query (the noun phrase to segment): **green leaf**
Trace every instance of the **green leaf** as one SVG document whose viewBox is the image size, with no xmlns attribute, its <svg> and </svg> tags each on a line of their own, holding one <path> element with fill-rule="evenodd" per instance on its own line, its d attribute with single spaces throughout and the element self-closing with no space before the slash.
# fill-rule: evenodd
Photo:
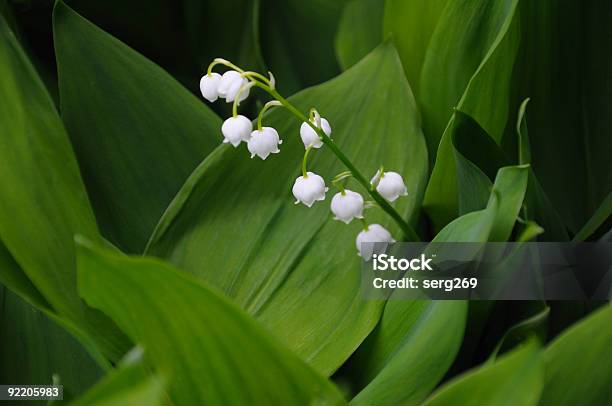
<svg viewBox="0 0 612 406">
<path fill-rule="evenodd" d="M 450 2 L 444 9 L 435 30 L 432 35 L 422 68 L 419 95 L 423 115 L 424 129 L 431 157 L 436 151 L 441 136 L 452 114 L 452 108 L 456 106 L 473 117 L 498 143 L 501 138 L 507 120 L 511 76 L 519 38 L 518 31 L 518 24 L 513 24 L 517 0 L 506 0 L 491 2 L 483 0 L 461 0 Z"/>
<path fill-rule="evenodd" d="M 450 108 L 458 103 L 457 109 L 471 117 L 497 144 L 501 140 L 507 120 L 511 97 L 510 81 L 518 44 L 518 22 L 515 18 L 516 0 L 501 1 L 492 3 L 481 1 L 475 6 L 463 0 L 449 4 L 440 20 L 439 28 L 434 34 L 423 71 L 422 93 L 429 95 L 423 98 L 424 123 L 429 121 L 429 130 L 426 134 L 430 151 L 438 151 L 423 205 L 430 216 L 437 231 L 459 214 L 459 199 L 456 168 L 453 147 L 456 113 L 451 117 Z M 453 86 L 437 86 L 440 77 L 446 78 Z M 456 35 L 460 36 L 459 45 L 452 38 Z M 469 28 L 465 29 L 465 21 L 470 21 Z M 457 34 L 457 29 L 463 33 Z"/>
<path fill-rule="evenodd" d="M 605 306 L 567 330 L 547 347 L 544 352 L 544 357 L 546 365 L 546 376 L 544 389 L 540 404 L 557 406 L 581 404 L 608 404 L 612 393 L 610 382 L 612 378 L 612 329 L 612 307 L 607 303 Z"/>
<path fill-rule="evenodd" d="M 442 378 L 454 360 L 464 335 L 468 306 L 466 301 L 434 301 L 418 302 L 402 299 L 398 289 L 386 304 L 382 318 L 377 327 L 355 354 L 356 365 L 364 378 L 355 383 L 360 387 L 372 380 L 352 401 L 358 404 L 418 404 Z M 527 178 L 527 168 L 519 166 L 500 169 L 485 209 L 469 213 L 450 223 L 434 238 L 433 242 L 485 242 L 509 235 L 524 195 Z M 436 346 L 430 345 L 435 340 Z"/>
<path fill-rule="evenodd" d="M 58 65 L 62 116 L 74 146 L 102 233 L 114 243 L 130 252 L 141 252 L 158 219 L 193 169 L 221 141 L 220 130 L 221 122 L 218 117 L 160 68 L 116 39 L 97 28 L 59 1 L 54 10 L 54 34 Z"/>
<path fill-rule="evenodd" d="M 335 39 L 335 47 L 337 56 L 342 69 L 346 70 L 356 63 L 382 42 L 383 36 L 383 15 L 385 7 L 385 0 L 352 0 L 347 2 L 343 9 Z"/>
<path fill-rule="evenodd" d="M 245 146 L 235 149 L 224 145 L 210 155 L 194 173 L 164 215 L 149 244 L 148 253 L 164 258 L 224 291 L 306 361 L 328 376 L 343 363 L 375 325 L 380 315 L 382 303 L 363 301 L 360 292 L 359 260 L 355 248 L 355 237 L 362 227 L 354 222 L 348 226 L 331 219 L 328 203 L 317 203 L 314 207 L 294 206 L 290 188 L 298 175 L 304 147 L 299 137 L 299 122 L 284 109 L 276 109 L 264 118 L 264 124 L 276 128 L 284 141 L 280 154 L 272 156 L 265 161 L 249 159 Z M 398 211 L 406 218 L 415 219 L 423 191 L 427 168 L 426 151 L 411 92 L 404 78 L 400 62 L 392 45 L 386 44 L 376 50 L 358 64 L 334 80 L 299 93 L 289 100 L 304 112 L 314 105 L 330 121 L 333 131 L 332 136 L 341 149 L 364 174 L 373 176 L 381 163 L 388 169 L 405 174 L 409 195 L 397 202 Z M 310 155 L 309 168 L 327 180 L 345 169 L 329 149 L 323 148 Z M 395 236 L 401 235 L 383 211 L 368 212 L 368 221 L 389 226 Z M 363 193 L 357 184 L 349 182 L 348 187 Z M 361 86 L 365 77 L 369 86 Z M 405 119 L 397 120 L 398 114 Z"/>
<path fill-rule="evenodd" d="M 141 347 L 136 347 L 122 359 L 116 370 L 112 371 L 81 397 L 76 401 L 71 403 L 71 406 L 110 405 L 164 405 L 165 393 L 165 382 L 158 374 L 151 374 L 145 362 Z"/>
<path fill-rule="evenodd" d="M 356 367 L 360 371 L 357 386 L 364 387 L 350 403 L 357 405 L 369 405 L 416 404 L 425 397 L 443 377 L 460 347 L 465 326 L 467 311 L 467 302 L 457 301 L 391 301 L 386 304 L 383 318 L 375 330 L 359 349 L 355 357 Z"/>
<path fill-rule="evenodd" d="M 422 78 L 421 73 L 427 51 L 432 35 L 445 8 L 450 0 L 385 0 L 383 32 L 387 35 L 391 34 L 403 64 L 406 76 L 414 90 L 418 103 L 421 99 L 419 93 Z"/>
<path fill-rule="evenodd" d="M 0 343 L 0 381 L 4 384 L 37 385 L 52 385 L 55 376 L 64 387 L 64 399 L 70 399 L 83 392 L 95 382 L 103 374 L 103 370 L 81 345 L 65 329 L 0 284 Z"/>
<path fill-rule="evenodd" d="M 51 99 L 40 79 L 2 17 L 0 17 L 0 88 L 0 99 L 7 101 L 0 105 L 0 201 L 0 238 L 12 257 L 57 314 L 75 324 L 84 333 L 97 340 L 106 355 L 112 358 L 118 357 L 126 346 L 125 338 L 104 315 L 85 306 L 76 291 L 73 234 L 80 233 L 94 240 L 99 238 L 97 227 L 70 143 Z"/>
<path fill-rule="evenodd" d="M 537 405 L 542 390 L 544 378 L 544 369 L 541 354 L 535 343 L 531 343 L 502 357 L 494 363 L 485 365 L 468 372 L 458 377 L 442 387 L 427 400 L 424 405 L 460 405 L 477 404 L 502 405 Z"/>
<path fill-rule="evenodd" d="M 141 343 L 151 364 L 159 371 L 170 371 L 171 377 L 169 388 L 172 400 L 177 404 L 297 404 L 324 403 L 343 404 L 342 396 L 329 381 L 315 372 L 275 340 L 257 323 L 223 295 L 197 281 L 194 277 L 158 260 L 139 257 L 130 258 L 113 252 L 96 248 L 80 238 L 78 260 L 80 292 L 87 302 L 109 314 L 134 342 Z M 238 383 L 241 390 L 235 390 Z"/>
</svg>

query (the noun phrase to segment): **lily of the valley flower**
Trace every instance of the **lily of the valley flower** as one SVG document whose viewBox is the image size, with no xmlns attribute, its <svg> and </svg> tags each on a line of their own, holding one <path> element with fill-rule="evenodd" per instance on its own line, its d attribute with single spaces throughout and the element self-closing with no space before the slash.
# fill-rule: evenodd
<svg viewBox="0 0 612 406">
<path fill-rule="evenodd" d="M 222 131 L 224 138 L 224 143 L 229 143 L 236 147 L 243 141 L 248 142 L 251 137 L 252 127 L 252 122 L 246 117 L 242 115 L 237 115 L 237 116 L 226 119 L 222 126 Z"/>
<path fill-rule="evenodd" d="M 395 172 L 387 172 L 379 170 L 371 180 L 371 184 L 376 186 L 376 191 L 387 200 L 391 202 L 395 201 L 398 197 L 407 195 L 407 189 L 401 176 L 401 175 Z"/>
<path fill-rule="evenodd" d="M 224 73 L 221 78 L 218 85 L 218 93 L 219 97 L 225 98 L 226 102 L 233 102 L 242 87 L 248 83 L 247 79 L 243 77 L 240 73 L 234 70 L 231 70 Z M 245 88 L 240 94 L 238 101 L 243 101 L 248 97 L 250 90 L 249 88 Z"/>
<path fill-rule="evenodd" d="M 314 148 L 321 148 L 323 142 L 317 133 L 307 122 L 302 122 L 300 129 L 300 135 L 306 149 L 311 146 Z M 329 123 L 326 119 L 321 117 L 320 120 L 320 127 L 326 135 L 330 136 L 332 131 Z M 316 122 L 312 123 L 318 128 L 319 128 Z"/>
<path fill-rule="evenodd" d="M 307 172 L 306 176 L 300 176 L 296 179 L 292 189 L 293 194 L 296 199 L 295 204 L 302 203 L 309 207 L 311 207 L 315 201 L 321 201 L 325 199 L 325 194 L 328 189 L 325 185 L 324 179 L 320 176 L 311 172 Z"/>
<path fill-rule="evenodd" d="M 256 155 L 264 160 L 272 153 L 279 153 L 280 151 L 278 147 L 283 142 L 279 138 L 278 132 L 274 128 L 268 127 L 264 127 L 260 130 L 256 130 L 252 132 L 247 144 L 247 146 L 252 158 Z"/>
<path fill-rule="evenodd" d="M 356 246 L 360 256 L 367 261 L 371 259 L 373 254 L 381 254 L 385 252 L 389 244 L 395 242 L 388 230 L 378 224 L 372 224 L 367 226 L 364 230 L 359 233 L 356 239 Z"/>
<path fill-rule="evenodd" d="M 218 99 L 219 95 L 218 89 L 221 79 L 221 75 L 213 72 L 214 73 L 207 74 L 202 77 L 200 81 L 200 89 L 203 97 L 210 102 L 214 102 Z"/>
<path fill-rule="evenodd" d="M 331 202 L 331 210 L 335 216 L 334 219 L 341 221 L 347 224 L 354 218 L 363 218 L 364 200 L 360 194 L 347 189 L 334 195 Z"/>
</svg>

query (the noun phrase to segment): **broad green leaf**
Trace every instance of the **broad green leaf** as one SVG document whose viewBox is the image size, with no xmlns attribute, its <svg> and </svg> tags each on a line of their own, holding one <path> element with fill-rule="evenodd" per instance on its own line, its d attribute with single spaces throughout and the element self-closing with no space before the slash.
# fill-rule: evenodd
<svg viewBox="0 0 612 406">
<path fill-rule="evenodd" d="M 384 23 L 383 28 L 385 35 L 392 35 L 409 82 L 413 88 L 418 102 L 420 103 L 420 97 L 419 92 L 421 84 L 421 73 L 427 51 L 432 35 L 445 8 L 449 2 L 448 0 L 385 0 Z"/>
<path fill-rule="evenodd" d="M 339 73 L 334 46 L 334 39 L 345 0 L 263 0 L 260 16 L 261 44 L 263 56 L 268 67 L 276 77 L 278 88 L 283 92 L 291 94 L 302 88 L 316 84 L 333 77 Z"/>
<path fill-rule="evenodd" d="M 423 405 L 474 405 L 478 404 L 495 405 L 537 405 L 542 390 L 544 378 L 544 370 L 541 353 L 535 343 L 531 343 L 502 357 L 495 362 L 469 371 L 443 386 L 426 401 Z"/>
<path fill-rule="evenodd" d="M 454 125 L 457 113 L 447 122 L 451 116 L 450 108 L 457 103 L 457 109 L 471 117 L 496 143 L 500 142 L 506 124 L 511 98 L 510 82 L 518 44 L 518 22 L 515 16 L 516 0 L 493 2 L 480 1 L 470 7 L 465 0 L 451 3 L 445 10 L 431 44 L 423 71 L 422 92 L 429 95 L 423 98 L 424 121 L 429 121 L 429 131 L 426 135 L 430 151 L 438 151 L 423 205 L 430 216 L 436 230 L 440 229 L 459 214 L 459 200 L 456 167 L 453 149 Z M 437 86 L 440 77 L 446 78 L 453 86 Z M 457 30 L 461 31 L 459 45 L 452 40 Z M 467 30 L 464 26 L 466 21 L 471 21 Z"/>
<path fill-rule="evenodd" d="M 454 360 L 464 335 L 468 306 L 465 301 L 436 301 L 418 302 L 402 299 L 399 289 L 391 297 L 385 307 L 382 318 L 377 327 L 355 354 L 355 364 L 364 378 L 355 382 L 358 387 L 366 386 L 352 401 L 357 404 L 419 404 L 442 378 Z M 524 167 L 505 167 L 499 171 L 485 209 L 463 215 L 449 224 L 434 238 L 433 242 L 485 242 L 509 235 L 524 195 L 528 170 Z M 430 345 L 435 340 L 436 346 Z"/>
<path fill-rule="evenodd" d="M 545 385 L 540 404 L 557 406 L 581 404 L 603 405 L 608 404 L 612 395 L 612 345 L 612 307 L 607 303 L 603 308 L 577 323 L 566 331 L 548 346 L 544 352 L 546 367 Z"/>
<path fill-rule="evenodd" d="M 65 329 L 0 284 L 0 332 L 0 383 L 5 384 L 36 385 L 52 385 L 55 376 L 64 387 L 64 399 L 71 399 L 83 392 L 102 376 L 103 370 L 81 345 Z"/>
<path fill-rule="evenodd" d="M 338 25 L 338 29 L 335 39 L 335 48 L 339 63 L 344 70 L 348 69 L 382 42 L 383 38 L 383 16 L 385 5 L 385 0 L 350 0 L 345 5 Z"/>
<path fill-rule="evenodd" d="M 116 39 L 97 28 L 59 1 L 54 9 L 54 34 L 60 82 L 61 111 L 74 147 L 93 206 L 103 234 L 114 243 L 130 252 L 142 252 L 148 238 L 160 216 L 193 169 L 221 141 L 220 130 L 221 122 L 218 117 L 160 68 Z"/>
<path fill-rule="evenodd" d="M 555 0 L 521 2 L 521 45 L 514 83 L 518 101 L 530 96 L 529 113 L 529 125 L 534 172 L 563 221 L 574 234 L 584 225 L 612 189 L 612 162 L 609 158 L 612 147 L 612 122 L 608 107 L 612 94 L 612 85 L 609 75 L 612 59 L 609 50 L 609 39 L 612 34 L 612 26 L 607 23 L 612 17 L 612 3 L 600 1 L 592 3 L 576 1 L 565 3 L 562 8 Z"/>
<path fill-rule="evenodd" d="M 137 347 L 123 358 L 116 369 L 107 375 L 76 401 L 71 403 L 71 406 L 112 405 L 162 405 L 166 396 L 165 391 L 165 381 L 158 375 L 150 372 L 145 362 L 141 348 Z"/>
<path fill-rule="evenodd" d="M 225 404 L 342 404 L 343 400 L 337 389 L 325 378 L 319 375 L 273 338 L 256 322 L 222 294 L 202 284 L 192 276 L 156 259 L 138 257 L 130 258 L 114 252 L 98 249 L 82 238 L 79 242 L 78 275 L 80 292 L 87 302 L 109 314 L 133 341 L 143 345 L 147 359 L 156 370 L 170 373 L 169 390 L 173 402 L 180 405 Z"/>
<path fill-rule="evenodd" d="M 118 357 L 126 346 L 125 339 L 104 315 L 85 306 L 76 291 L 75 266 L 73 235 L 79 233 L 98 240 L 98 230 L 70 143 L 53 103 L 40 79 L 2 17 L 0 18 L 0 99 L 7 101 L 0 104 L 0 238 L 15 262 L 60 317 L 66 318 L 101 345 L 104 353 L 111 358 Z"/>
<path fill-rule="evenodd" d="M 452 108 L 456 106 L 473 117 L 499 143 L 507 119 L 511 76 L 518 43 L 518 24 L 513 24 L 517 0 L 505 0 L 492 2 L 484 0 L 460 0 L 451 2 L 443 10 L 429 43 L 420 76 L 419 99 L 423 114 L 424 130 L 432 158 L 437 149 L 440 138 L 452 114 Z"/>
<path fill-rule="evenodd" d="M 367 405 L 418 404 L 435 386 L 443 377 L 460 347 L 467 315 L 467 302 L 453 301 L 391 301 L 386 304 L 384 315 L 376 329 L 358 350 L 354 359 L 359 372 L 358 387 L 364 387 L 350 403 L 357 405 Z"/>
<path fill-rule="evenodd" d="M 312 208 L 294 205 L 290 188 L 298 175 L 304 147 L 299 137 L 299 122 L 284 109 L 277 109 L 265 117 L 264 124 L 276 128 L 284 141 L 280 153 L 265 160 L 250 159 L 245 146 L 235 149 L 224 145 L 208 157 L 189 179 L 160 222 L 149 244 L 148 253 L 164 258 L 222 290 L 265 325 L 277 337 L 317 370 L 329 375 L 343 363 L 375 325 L 380 315 L 382 303 L 363 301 L 360 292 L 360 262 L 355 250 L 355 237 L 362 227 L 354 222 L 349 225 L 331 220 L 329 201 L 316 203 Z M 322 85 L 303 91 L 289 100 L 304 112 L 314 105 L 330 121 L 333 131 L 332 136 L 341 149 L 366 176 L 373 176 L 380 164 L 405 176 L 409 195 L 397 202 L 396 207 L 405 218 L 415 220 L 423 191 L 427 168 L 426 151 L 412 96 L 393 45 L 385 44 L 339 77 Z M 329 149 L 323 148 L 310 154 L 309 169 L 328 180 L 345 169 Z M 367 212 L 367 219 L 390 227 L 395 236 L 400 232 L 381 209 Z M 348 188 L 364 193 L 355 182 L 349 182 Z M 367 86 L 362 86 L 364 78 L 370 78 Z"/>
</svg>

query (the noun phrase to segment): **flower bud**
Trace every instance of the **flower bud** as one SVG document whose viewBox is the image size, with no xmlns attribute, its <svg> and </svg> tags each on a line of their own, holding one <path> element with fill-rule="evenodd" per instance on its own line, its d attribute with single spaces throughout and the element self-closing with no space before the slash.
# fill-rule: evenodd
<svg viewBox="0 0 612 406">
<path fill-rule="evenodd" d="M 391 202 L 395 201 L 398 197 L 408 195 L 402 176 L 395 172 L 379 172 L 371 179 L 371 184 L 376 185 L 376 189 L 381 196 L 382 196 L 387 200 Z"/>
<path fill-rule="evenodd" d="M 264 161 L 270 153 L 276 153 L 280 152 L 278 145 L 282 144 L 282 140 L 280 140 L 277 132 L 274 128 L 268 127 L 263 127 L 261 131 L 257 130 L 253 131 L 249 140 L 247 146 L 252 158 L 256 155 L 260 157 Z"/>
<path fill-rule="evenodd" d="M 395 241 L 388 230 L 378 224 L 371 224 L 364 230 L 359 233 L 356 239 L 356 245 L 360 256 L 367 261 L 371 259 L 373 254 L 381 254 L 385 252 L 389 243 L 394 243 Z"/>
<path fill-rule="evenodd" d="M 295 204 L 302 203 L 309 207 L 311 207 L 315 201 L 321 201 L 325 199 L 325 194 L 328 190 L 322 177 L 312 172 L 307 172 L 307 177 L 301 176 L 296 179 L 292 189 L 292 192 L 296 200 Z"/>
<path fill-rule="evenodd" d="M 245 78 L 238 72 L 234 70 L 231 70 L 224 73 L 219 82 L 218 89 L 219 97 L 225 98 L 226 102 L 233 102 L 237 95 L 240 90 L 240 88 L 248 83 L 248 80 Z M 251 89 L 247 88 L 241 92 L 240 96 L 239 101 L 244 101 L 248 96 Z"/>
<path fill-rule="evenodd" d="M 311 146 L 314 148 L 320 148 L 323 144 L 322 140 L 317 133 L 307 122 L 302 122 L 300 129 L 300 135 L 306 149 Z M 322 129 L 326 135 L 330 136 L 332 131 L 329 122 L 324 118 L 320 118 L 321 126 Z M 316 126 L 316 123 L 313 124 Z"/>
<path fill-rule="evenodd" d="M 252 123 L 248 118 L 242 115 L 238 115 L 235 117 L 231 117 L 225 120 L 222 126 L 222 131 L 224 138 L 224 143 L 230 143 L 236 148 L 242 141 L 248 142 L 251 136 L 252 128 Z"/>
<path fill-rule="evenodd" d="M 340 192 L 334 195 L 331 202 L 331 210 L 335 216 L 334 219 L 345 222 L 347 225 L 354 218 L 363 218 L 364 199 L 360 194 L 350 190 L 345 190 L 344 192 Z"/>
<path fill-rule="evenodd" d="M 200 81 L 200 89 L 203 97 L 210 102 L 213 102 L 217 100 L 219 96 L 218 89 L 221 77 L 218 73 L 211 73 L 203 76 Z"/>
</svg>

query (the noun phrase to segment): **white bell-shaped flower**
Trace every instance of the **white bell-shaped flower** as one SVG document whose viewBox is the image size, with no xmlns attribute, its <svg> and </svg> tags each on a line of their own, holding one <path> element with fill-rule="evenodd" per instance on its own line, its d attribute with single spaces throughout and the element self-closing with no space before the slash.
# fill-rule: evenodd
<svg viewBox="0 0 612 406">
<path fill-rule="evenodd" d="M 247 84 L 248 80 L 235 70 L 231 70 L 224 73 L 219 81 L 218 92 L 219 97 L 225 98 L 226 102 L 233 102 L 241 88 Z M 240 93 L 239 102 L 245 100 L 248 96 L 251 89 L 247 87 Z"/>
<path fill-rule="evenodd" d="M 378 224 L 371 224 L 364 230 L 359 233 L 356 239 L 356 246 L 360 255 L 365 261 L 369 261 L 372 257 L 373 254 L 381 254 L 385 252 L 389 244 L 395 242 L 388 230 Z"/>
<path fill-rule="evenodd" d="M 398 197 L 407 195 L 407 188 L 401 175 L 395 172 L 382 172 L 378 171 L 371 181 L 371 184 L 376 185 L 376 191 L 387 200 L 391 202 L 395 201 Z"/>
<path fill-rule="evenodd" d="M 307 176 L 301 176 L 296 179 L 292 189 L 292 192 L 296 200 L 295 204 L 302 203 L 309 207 L 311 207 L 315 201 L 321 201 L 325 199 L 325 194 L 328 189 L 325 185 L 324 179 L 320 176 L 312 172 L 307 172 Z"/>
<path fill-rule="evenodd" d="M 307 122 L 302 122 L 300 129 L 300 135 L 306 149 L 311 146 L 314 148 L 321 148 L 323 142 L 317 133 Z M 330 136 L 332 131 L 329 122 L 324 118 L 320 118 L 321 128 L 326 135 Z M 316 123 L 313 124 L 317 127 Z"/>
<path fill-rule="evenodd" d="M 229 143 L 236 147 L 243 141 L 246 142 L 250 139 L 252 130 L 252 122 L 246 117 L 242 115 L 238 115 L 235 117 L 231 117 L 225 120 L 221 128 L 224 138 L 224 143 Z"/>
<path fill-rule="evenodd" d="M 202 77 L 200 81 L 200 89 L 203 97 L 210 102 L 214 102 L 218 99 L 219 95 L 218 88 L 222 77 L 218 73 L 214 73 L 207 74 Z"/>
<path fill-rule="evenodd" d="M 334 219 L 341 221 L 347 224 L 354 218 L 363 218 L 364 200 L 360 194 L 350 190 L 344 190 L 344 192 L 340 192 L 334 195 L 331 202 L 331 210 L 335 216 Z"/>
<path fill-rule="evenodd" d="M 282 140 L 280 140 L 277 132 L 274 128 L 268 127 L 263 127 L 261 131 L 257 130 L 253 131 L 249 140 L 247 146 L 252 158 L 256 155 L 264 160 L 272 153 L 279 153 L 280 151 L 278 145 L 282 144 Z"/>
</svg>

